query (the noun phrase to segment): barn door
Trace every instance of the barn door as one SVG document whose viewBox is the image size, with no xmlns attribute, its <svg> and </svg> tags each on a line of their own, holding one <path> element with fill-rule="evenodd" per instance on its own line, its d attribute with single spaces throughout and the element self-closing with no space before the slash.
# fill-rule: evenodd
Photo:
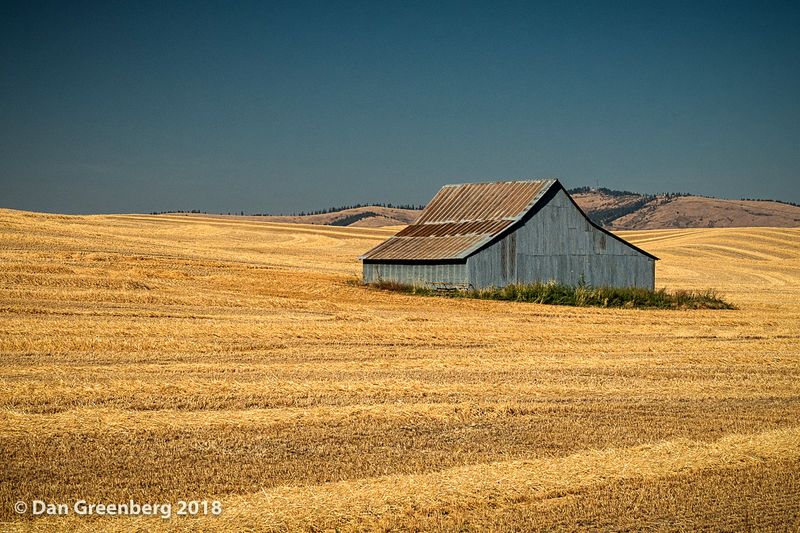
<svg viewBox="0 0 800 533">
<path fill-rule="evenodd" d="M 509 235 L 500 242 L 500 267 L 503 284 L 516 283 L 516 232 Z"/>
</svg>

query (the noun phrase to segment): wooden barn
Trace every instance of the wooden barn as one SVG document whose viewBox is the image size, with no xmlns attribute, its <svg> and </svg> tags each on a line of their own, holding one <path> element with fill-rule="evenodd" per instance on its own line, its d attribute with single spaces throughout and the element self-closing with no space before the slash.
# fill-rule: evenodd
<svg viewBox="0 0 800 533">
<path fill-rule="evenodd" d="M 364 282 L 385 281 L 446 288 L 481 288 L 550 281 L 576 286 L 582 281 L 591 286 L 654 288 L 656 257 L 596 225 L 583 213 L 558 180 L 543 180 L 445 185 L 422 212 L 418 220 L 362 256 Z"/>
</svg>

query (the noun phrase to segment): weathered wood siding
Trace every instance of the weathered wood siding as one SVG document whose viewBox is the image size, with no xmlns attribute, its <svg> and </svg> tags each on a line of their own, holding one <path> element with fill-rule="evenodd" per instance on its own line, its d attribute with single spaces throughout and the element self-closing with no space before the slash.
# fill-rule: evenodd
<svg viewBox="0 0 800 533">
<path fill-rule="evenodd" d="M 644 255 L 593 227 L 576 208 L 563 191 L 559 191 L 550 201 L 523 226 L 500 241 L 467 259 L 467 276 L 470 285 L 475 288 L 498 287 L 513 283 L 527 283 L 552 280 L 569 285 L 576 285 L 583 279 L 588 285 L 601 286 L 654 288 L 654 260 Z"/>
<path fill-rule="evenodd" d="M 365 283 L 372 283 L 380 281 L 392 281 L 405 284 L 432 287 L 439 286 L 443 287 L 466 288 L 468 284 L 465 263 L 445 264 L 385 264 L 363 263 L 363 278 Z"/>
</svg>

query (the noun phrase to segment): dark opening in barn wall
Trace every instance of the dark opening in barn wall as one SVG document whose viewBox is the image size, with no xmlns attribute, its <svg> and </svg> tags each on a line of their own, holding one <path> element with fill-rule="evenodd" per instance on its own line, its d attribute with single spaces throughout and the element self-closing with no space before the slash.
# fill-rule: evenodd
<svg viewBox="0 0 800 533">
<path fill-rule="evenodd" d="M 606 234 L 599 232 L 595 232 L 594 235 L 595 236 L 596 250 L 597 253 L 604 252 L 606 249 Z"/>
<path fill-rule="evenodd" d="M 504 282 L 509 283 L 516 282 L 516 266 L 517 260 L 516 233 L 512 233 L 502 240 L 500 250 L 501 270 L 501 274 Z"/>
</svg>

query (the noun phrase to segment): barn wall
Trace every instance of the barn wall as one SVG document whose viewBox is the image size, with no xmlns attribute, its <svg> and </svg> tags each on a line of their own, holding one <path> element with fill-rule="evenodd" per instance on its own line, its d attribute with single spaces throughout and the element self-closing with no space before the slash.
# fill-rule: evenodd
<svg viewBox="0 0 800 533">
<path fill-rule="evenodd" d="M 363 263 L 363 278 L 365 283 L 373 283 L 379 281 L 392 281 L 409 285 L 459 287 L 466 287 L 467 283 L 466 268 L 466 263 L 454 264 L 379 264 Z"/>
<path fill-rule="evenodd" d="M 654 260 L 596 229 L 589 222 L 574 206 L 564 191 L 559 191 L 550 202 L 518 230 L 486 249 L 467 259 L 468 282 L 476 289 L 491 286 L 501 287 L 511 283 L 527 283 L 552 280 L 571 285 L 577 285 L 582 277 L 588 285 L 602 286 L 654 288 Z"/>
</svg>

